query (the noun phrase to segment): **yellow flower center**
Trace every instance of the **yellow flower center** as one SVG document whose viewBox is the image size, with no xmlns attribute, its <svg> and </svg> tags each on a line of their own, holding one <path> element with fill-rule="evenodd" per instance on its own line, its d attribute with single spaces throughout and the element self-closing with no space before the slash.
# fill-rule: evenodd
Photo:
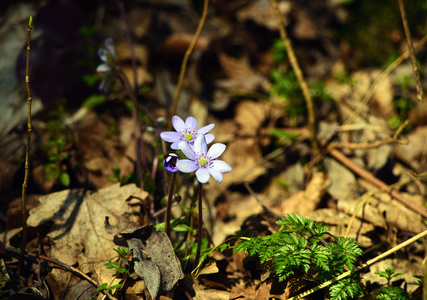
<svg viewBox="0 0 427 300">
<path fill-rule="evenodd" d="M 199 159 L 199 165 L 201 166 L 205 166 L 207 164 L 208 160 L 205 158 L 203 157 Z"/>
<path fill-rule="evenodd" d="M 185 139 L 188 141 L 192 141 L 193 136 L 192 135 L 191 133 L 186 133 L 185 135 Z"/>
</svg>

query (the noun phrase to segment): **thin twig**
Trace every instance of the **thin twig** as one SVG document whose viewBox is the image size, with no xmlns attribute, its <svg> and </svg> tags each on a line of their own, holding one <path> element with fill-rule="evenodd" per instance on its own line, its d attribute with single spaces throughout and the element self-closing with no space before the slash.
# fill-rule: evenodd
<svg viewBox="0 0 427 300">
<path fill-rule="evenodd" d="M 134 123 L 134 129 L 136 144 L 135 142 L 136 152 L 136 169 L 139 182 L 141 187 L 143 187 L 142 169 L 143 164 L 146 169 L 147 167 L 147 163 L 145 159 L 146 156 L 144 152 L 145 152 L 140 126 L 139 119 L 138 107 L 136 106 L 137 100 L 138 81 L 137 74 L 136 57 L 134 49 L 133 41 L 129 22 L 124 5 L 122 0 L 117 0 L 116 2 L 126 26 L 126 33 L 131 54 L 132 67 L 134 80 L 134 87 L 133 90 L 126 75 L 122 76 L 122 80 L 127 81 L 128 88 L 128 92 L 129 96 L 134 104 L 134 108 L 132 114 L 133 119 Z"/>
<path fill-rule="evenodd" d="M 324 158 L 330 150 L 338 148 L 357 149 L 366 149 L 377 148 L 383 145 L 388 144 L 395 144 L 395 143 L 408 145 L 408 141 L 404 140 L 398 140 L 399 136 L 404 129 L 409 124 L 409 120 L 405 120 L 401 125 L 395 132 L 391 138 L 387 138 L 383 140 L 372 142 L 357 143 L 337 142 L 332 142 L 316 157 L 310 162 L 310 166 L 314 165 Z M 353 124 L 351 125 L 344 125 L 347 127 L 351 127 L 358 124 Z M 360 130 L 359 128 L 354 130 Z"/>
<path fill-rule="evenodd" d="M 398 137 L 410 122 L 409 119 L 406 119 L 395 132 L 393 135 L 393 139 L 396 139 L 396 141 Z"/>
<path fill-rule="evenodd" d="M 410 56 L 409 51 L 405 51 L 378 76 L 368 90 L 360 103 L 363 104 L 359 106 L 352 115 L 349 116 L 343 125 L 349 124 L 360 114 L 364 107 L 369 101 L 373 95 L 376 88 L 381 81 L 388 76 L 389 76 L 392 71 L 406 59 Z M 427 34 L 414 46 L 417 50 L 427 42 Z"/>
<path fill-rule="evenodd" d="M 232 180 L 231 184 L 239 183 L 247 176 L 253 173 L 253 172 L 257 167 L 261 166 L 266 163 L 270 160 L 276 157 L 285 152 L 285 148 L 281 147 L 271 152 L 258 161 L 248 169 L 240 175 L 236 177 Z"/>
<path fill-rule="evenodd" d="M 43 255 L 39 255 L 31 253 L 27 253 L 24 255 L 26 255 L 33 258 L 33 259 L 37 259 L 38 258 L 49 262 L 61 267 L 79 277 L 83 278 L 93 285 L 94 286 L 98 288 L 100 284 L 81 271 L 63 262 L 53 258 L 48 257 Z M 7 252 L 22 255 L 23 250 L 22 252 L 20 249 L 16 249 L 11 247 L 5 247 Z M 103 289 L 102 293 L 112 300 L 117 300 L 117 298 L 116 298 L 109 293 Z"/>
<path fill-rule="evenodd" d="M 347 226 L 346 233 L 345 231 L 344 237 L 348 237 L 351 228 L 359 212 L 362 208 L 368 201 L 372 199 L 373 196 L 377 194 L 386 192 L 392 188 L 397 189 L 411 182 L 413 180 L 407 180 L 405 181 L 396 183 L 390 186 L 387 186 L 387 188 L 383 188 L 368 192 L 364 194 L 355 201 L 359 202 L 356 207 L 353 213 Z M 404 210 L 404 211 L 408 209 L 407 208 L 402 206 L 400 208 Z"/>
<path fill-rule="evenodd" d="M 204 0 L 204 5 L 200 21 L 190 45 L 185 54 L 181 66 L 180 73 L 178 79 L 177 88 L 173 99 L 172 106 L 170 112 L 170 117 L 172 117 L 176 112 L 179 99 L 185 75 L 188 60 L 191 54 L 195 47 L 205 22 L 208 10 L 209 0 Z M 168 126 L 168 130 L 172 130 L 172 123 L 170 122 Z"/>
<path fill-rule="evenodd" d="M 330 148 L 337 148 L 358 149 L 366 149 L 377 148 L 384 145 L 389 144 L 403 144 L 405 145 L 409 143 L 405 140 L 400 140 L 393 138 L 389 138 L 383 140 L 372 142 L 356 143 L 338 142 L 334 142 L 329 145 Z"/>
<path fill-rule="evenodd" d="M 263 204 L 262 202 L 253 190 L 245 180 L 244 185 L 251 195 L 258 203 L 263 209 L 266 213 L 279 219 L 281 216 L 272 211 Z"/>
<path fill-rule="evenodd" d="M 23 266 L 26 247 L 27 231 L 27 223 L 26 200 L 26 195 L 28 183 L 29 171 L 29 157 L 31 141 L 32 126 L 31 123 L 31 113 L 32 99 L 30 85 L 29 73 L 30 51 L 30 43 L 33 20 L 32 16 L 30 16 L 28 25 L 27 44 L 26 70 L 26 77 L 25 77 L 27 93 L 28 117 L 27 145 L 26 150 L 25 166 L 25 170 L 24 181 L 22 187 L 21 210 L 22 210 L 23 226 L 22 241 L 21 250 L 22 248 L 20 259 L 19 258 L 18 274 L 20 274 Z"/>
<path fill-rule="evenodd" d="M 118 6 L 124 21 L 125 21 L 126 27 L 126 33 L 130 50 L 132 67 L 134 80 L 134 92 L 136 96 L 138 89 L 138 83 L 136 57 L 133 40 L 132 38 L 131 29 L 128 17 L 122 0 L 117 0 L 117 4 Z"/>
<path fill-rule="evenodd" d="M 303 95 L 305 99 L 308 117 L 308 125 L 310 132 L 311 136 L 312 150 L 312 158 L 316 157 L 319 152 L 319 148 L 318 143 L 316 138 L 317 134 L 315 113 L 313 101 L 306 81 L 300 67 L 292 46 L 291 42 L 288 37 L 285 28 L 282 16 L 278 8 L 277 4 L 277 0 L 272 0 L 272 4 L 279 27 L 279 32 L 282 40 L 285 46 L 289 59 L 289 61 L 295 73 L 298 82 L 301 88 Z"/>
<path fill-rule="evenodd" d="M 313 293 L 333 284 L 334 283 L 348 276 L 374 264 L 375 263 L 381 260 L 414 242 L 426 236 L 427 236 L 427 230 L 413 237 L 393 248 L 374 258 L 368 261 L 368 262 L 357 267 L 352 271 L 348 271 L 326 282 L 321 284 L 314 288 L 300 294 L 296 296 L 290 298 L 287 300 L 295 300 L 303 298 Z"/>
<path fill-rule="evenodd" d="M 405 34 L 407 41 L 408 49 L 410 54 L 413 71 L 416 84 L 417 93 L 417 97 L 420 102 L 423 101 L 423 90 L 418 70 L 413 43 L 412 44 L 412 39 L 409 26 L 407 20 L 407 18 L 404 5 L 402 0 L 398 0 L 399 7 L 402 19 Z"/>
<path fill-rule="evenodd" d="M 340 162 L 345 166 L 363 178 L 367 180 L 379 188 L 388 190 L 387 184 L 382 181 L 366 170 L 359 166 L 354 163 L 343 154 L 336 149 L 331 149 L 329 152 L 334 158 Z M 427 208 L 412 202 L 407 199 L 395 190 L 389 190 L 390 195 L 409 208 L 427 218 Z"/>
</svg>

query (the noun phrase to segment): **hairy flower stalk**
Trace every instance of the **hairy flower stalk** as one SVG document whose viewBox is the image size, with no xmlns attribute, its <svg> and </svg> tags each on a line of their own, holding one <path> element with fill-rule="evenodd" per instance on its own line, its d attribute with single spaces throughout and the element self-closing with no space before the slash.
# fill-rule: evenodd
<svg viewBox="0 0 427 300">
<path fill-rule="evenodd" d="M 170 226 L 171 214 L 172 198 L 174 187 L 176 176 L 178 170 L 176 167 L 176 163 L 178 160 L 178 155 L 174 154 L 175 153 L 170 153 L 164 160 L 164 165 L 165 167 L 168 172 L 173 173 L 170 185 L 168 197 L 167 207 L 165 219 L 165 230 L 168 236 L 170 237 Z"/>
<path fill-rule="evenodd" d="M 161 138 L 167 142 L 171 142 L 171 149 L 180 150 L 179 143 L 184 142 L 193 147 L 195 141 L 197 137 L 201 135 L 205 135 L 206 141 L 209 145 L 214 139 L 214 135 L 207 133 L 216 125 L 212 124 L 203 127 L 197 130 L 198 126 L 198 121 L 193 117 L 188 117 L 185 122 L 178 116 L 172 116 L 172 122 L 173 126 L 176 131 L 167 131 L 161 133 Z"/>
</svg>

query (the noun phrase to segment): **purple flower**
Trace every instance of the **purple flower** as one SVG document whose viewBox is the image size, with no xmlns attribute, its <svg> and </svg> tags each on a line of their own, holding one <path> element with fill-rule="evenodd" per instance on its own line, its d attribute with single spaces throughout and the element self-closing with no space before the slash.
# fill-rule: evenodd
<svg viewBox="0 0 427 300">
<path fill-rule="evenodd" d="M 95 72 L 103 73 L 103 79 L 99 87 L 100 91 L 107 92 L 111 84 L 114 80 L 116 76 L 115 72 L 116 68 L 116 62 L 117 60 L 112 38 L 108 38 L 105 42 L 105 47 L 103 47 L 98 50 L 98 54 L 99 58 L 104 62 L 98 66 Z"/>
<path fill-rule="evenodd" d="M 173 126 L 176 131 L 167 131 L 161 133 L 161 138 L 167 142 L 172 143 L 170 148 L 176 150 L 180 149 L 179 144 L 183 141 L 192 147 L 194 147 L 194 143 L 197 137 L 201 135 L 205 135 L 206 141 L 209 145 L 215 138 L 213 134 L 206 134 L 216 125 L 212 124 L 203 127 L 197 130 L 198 126 L 198 121 L 193 117 L 188 117 L 185 122 L 178 116 L 172 116 L 172 122 Z"/>
<path fill-rule="evenodd" d="M 232 169 L 227 163 L 221 160 L 214 160 L 218 157 L 225 151 L 226 147 L 223 143 L 217 143 L 213 144 L 208 151 L 205 136 L 201 134 L 196 139 L 194 143 L 194 150 L 187 142 L 183 141 L 179 143 L 179 147 L 188 159 L 179 160 L 176 165 L 178 170 L 185 173 L 196 171 L 196 177 L 200 183 L 208 183 L 211 174 L 216 181 L 220 183 L 223 181 L 223 177 L 222 173 L 230 172 Z"/>
<path fill-rule="evenodd" d="M 177 160 L 178 162 L 178 155 L 174 153 L 170 153 L 164 160 L 164 165 L 167 171 L 173 173 L 177 172 L 178 170 L 176 166 Z"/>
</svg>

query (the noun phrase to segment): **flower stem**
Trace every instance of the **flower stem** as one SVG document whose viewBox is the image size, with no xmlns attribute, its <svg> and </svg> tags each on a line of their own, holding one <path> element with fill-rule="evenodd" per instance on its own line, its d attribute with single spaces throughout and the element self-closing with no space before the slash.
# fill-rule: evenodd
<svg viewBox="0 0 427 300">
<path fill-rule="evenodd" d="M 176 176 L 177 173 L 176 172 L 172 174 L 172 176 L 169 191 L 168 198 L 166 215 L 165 220 L 165 230 L 168 236 L 169 238 L 170 236 L 170 228 L 171 212 L 172 202 L 172 198 L 174 187 Z"/>
<path fill-rule="evenodd" d="M 202 183 L 199 182 L 198 192 L 199 194 L 199 207 L 198 230 L 198 240 L 196 256 L 195 262 L 196 264 L 197 265 L 199 261 L 201 249 L 203 228 L 203 221 L 202 202 Z"/>
</svg>

